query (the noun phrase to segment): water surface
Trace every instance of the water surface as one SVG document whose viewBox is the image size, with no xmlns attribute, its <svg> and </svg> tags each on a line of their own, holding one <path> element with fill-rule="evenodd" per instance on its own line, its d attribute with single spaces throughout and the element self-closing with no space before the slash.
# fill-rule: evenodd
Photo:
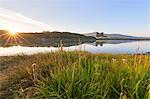
<svg viewBox="0 0 150 99">
<path fill-rule="evenodd" d="M 67 47 L 63 47 L 63 50 L 68 51 L 78 50 L 87 51 L 93 53 L 109 53 L 118 54 L 125 53 L 129 54 L 138 53 L 145 53 L 150 52 L 150 41 L 97 41 L 97 42 L 81 44 L 79 45 L 75 45 L 74 47 L 74 45 Z M 10 47 L 0 47 L 0 56 L 6 56 L 22 54 L 27 54 L 27 55 L 39 53 L 39 52 L 41 53 L 42 51 L 42 53 L 54 51 L 57 51 L 61 48 L 55 47 L 33 47 L 17 46 L 14 46 Z"/>
</svg>

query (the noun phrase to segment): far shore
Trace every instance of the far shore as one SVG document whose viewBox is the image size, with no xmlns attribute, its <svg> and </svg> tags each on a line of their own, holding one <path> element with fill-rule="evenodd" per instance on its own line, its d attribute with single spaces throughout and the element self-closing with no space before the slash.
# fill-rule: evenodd
<svg viewBox="0 0 150 99">
<path fill-rule="evenodd" d="M 142 41 L 150 41 L 150 38 L 130 38 L 132 39 L 128 38 L 99 38 L 97 39 L 96 37 L 96 40 L 129 40 Z"/>
</svg>

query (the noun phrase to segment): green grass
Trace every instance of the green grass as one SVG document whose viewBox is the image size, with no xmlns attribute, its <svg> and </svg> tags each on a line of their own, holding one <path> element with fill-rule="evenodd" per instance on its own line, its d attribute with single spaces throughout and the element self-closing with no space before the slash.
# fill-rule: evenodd
<svg viewBox="0 0 150 99">
<path fill-rule="evenodd" d="M 54 52 L 43 54 L 42 53 L 34 55 L 27 56 L 23 55 L 22 56 L 2 57 L 3 61 L 0 61 L 0 65 L 4 62 L 10 61 L 16 61 L 11 64 L 7 65 L 2 71 L 4 77 L 0 79 L 1 97 L 26 98 L 63 98 L 72 98 L 81 99 L 79 98 L 87 99 L 91 98 L 96 99 L 109 99 L 111 98 L 116 99 L 120 98 L 121 99 L 150 99 L 150 55 L 129 55 L 125 54 L 121 55 L 103 54 L 92 54 L 87 52 L 83 52 L 75 51 L 71 52 L 57 51 L 59 52 Z"/>
</svg>

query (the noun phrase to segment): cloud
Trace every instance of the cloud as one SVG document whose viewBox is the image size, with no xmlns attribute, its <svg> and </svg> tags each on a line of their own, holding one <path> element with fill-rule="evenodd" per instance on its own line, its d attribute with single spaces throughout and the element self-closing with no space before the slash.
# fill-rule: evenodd
<svg viewBox="0 0 150 99">
<path fill-rule="evenodd" d="M 35 20 L 34 20 L 19 13 L 15 12 L 2 8 L 0 8 L 0 29 L 9 29 L 7 30 L 12 29 L 16 29 L 17 32 L 30 32 L 37 31 L 50 30 L 51 28 L 52 27 L 48 25 L 39 21 Z"/>
</svg>

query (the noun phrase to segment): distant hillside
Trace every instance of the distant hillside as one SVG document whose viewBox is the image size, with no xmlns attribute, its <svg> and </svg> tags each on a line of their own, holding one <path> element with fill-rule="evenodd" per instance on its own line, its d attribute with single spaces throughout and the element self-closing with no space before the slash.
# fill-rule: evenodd
<svg viewBox="0 0 150 99">
<path fill-rule="evenodd" d="M 79 34 L 67 32 L 50 32 L 46 31 L 48 32 L 44 32 L 38 33 L 40 32 L 34 33 L 18 33 L 18 36 L 16 36 L 20 39 L 17 42 L 18 45 L 29 46 L 59 46 L 62 41 L 64 47 L 65 46 L 78 45 L 79 43 L 94 42 L 96 40 L 95 37 L 89 37 Z M 0 36 L 0 45 L 3 46 L 7 40 L 7 38 L 2 36 Z M 8 46 L 11 45 L 16 44 L 15 41 L 15 39 L 10 40 L 7 44 Z M 5 33 L 5 32 L 1 30 L 0 33 L 0 35 L 4 33 Z"/>
<path fill-rule="evenodd" d="M 150 37 L 138 37 L 125 35 L 119 34 L 106 34 L 102 32 L 103 33 L 96 32 L 92 32 L 94 33 L 90 33 L 84 34 L 85 36 L 94 37 L 101 40 L 110 40 L 108 39 L 113 40 L 150 40 Z"/>
<path fill-rule="evenodd" d="M 94 32 L 90 33 L 86 33 L 82 35 L 94 37 L 96 38 L 96 34 L 100 32 Z"/>
<path fill-rule="evenodd" d="M 0 35 L 8 32 L 9 31 L 4 30 L 0 30 Z"/>
</svg>

